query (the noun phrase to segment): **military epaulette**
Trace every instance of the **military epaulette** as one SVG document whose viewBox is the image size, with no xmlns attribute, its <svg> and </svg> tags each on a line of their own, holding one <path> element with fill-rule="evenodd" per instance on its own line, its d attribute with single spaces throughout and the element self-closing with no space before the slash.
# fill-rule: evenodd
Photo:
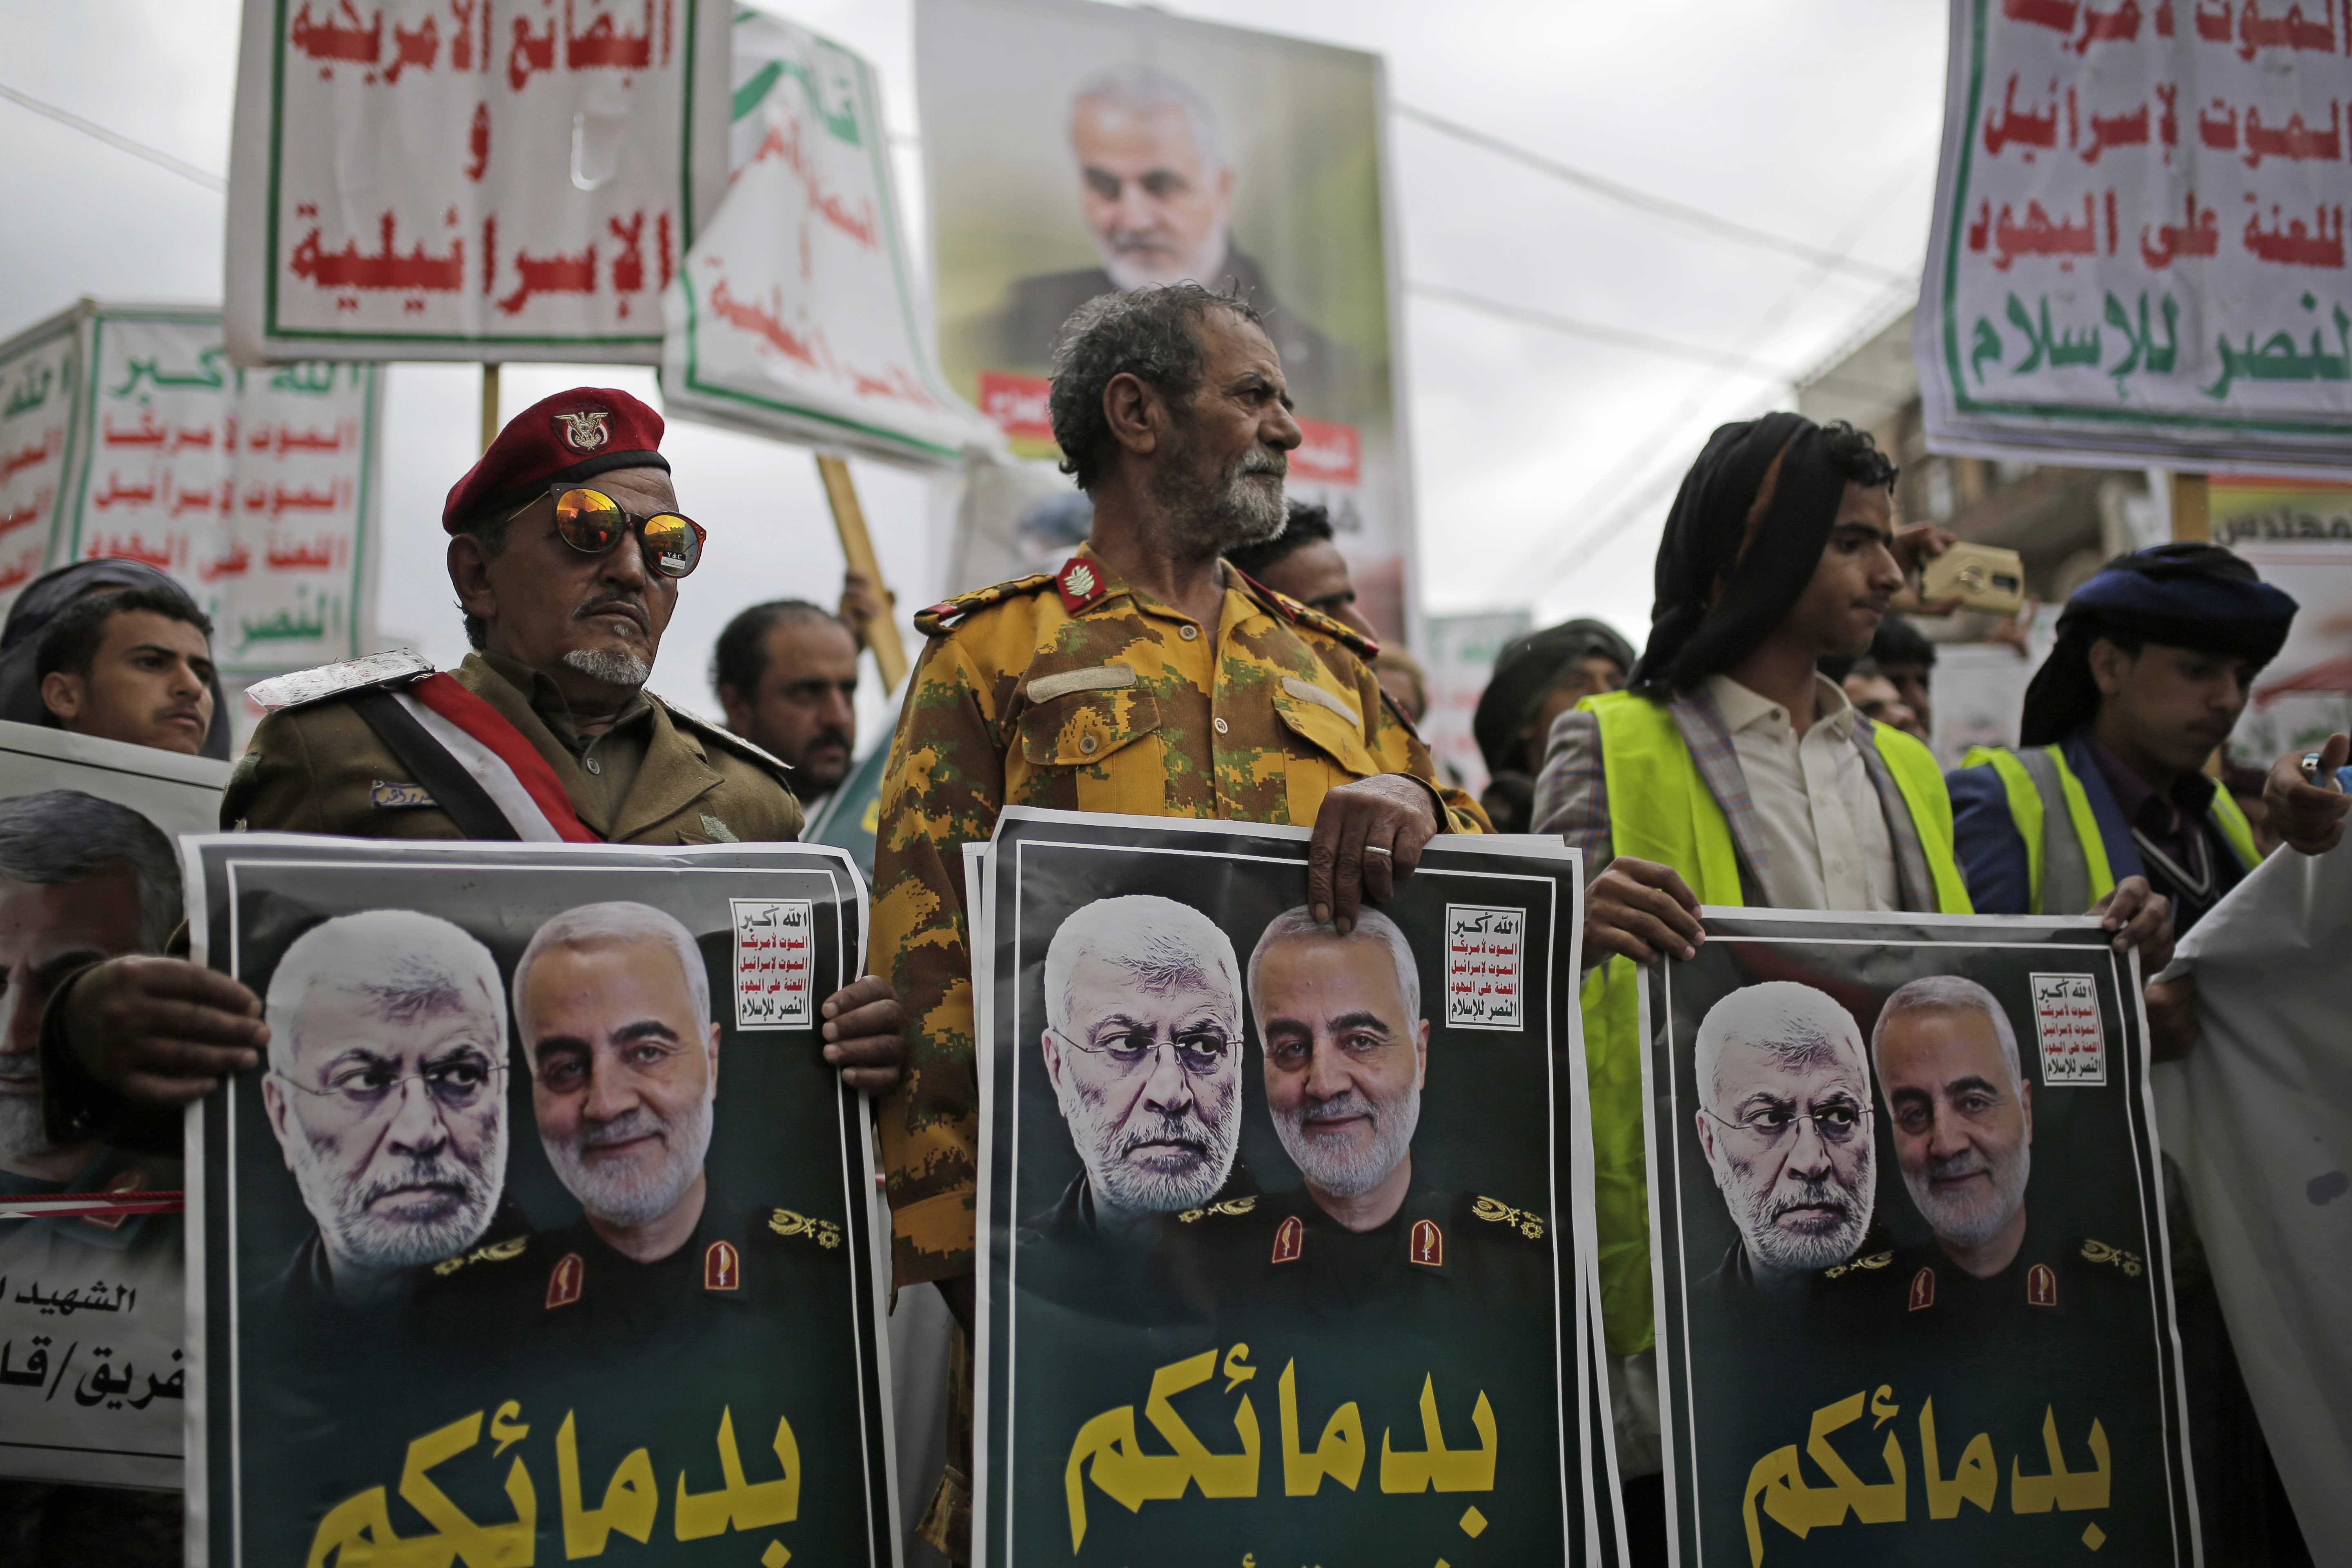
<svg viewBox="0 0 2352 1568">
<path fill-rule="evenodd" d="M 843 1241 L 842 1228 L 835 1222 L 813 1218 L 786 1208 L 774 1208 L 767 1212 L 766 1223 L 772 1233 L 783 1237 L 805 1237 L 823 1248 L 831 1249 L 840 1247 Z"/>
<path fill-rule="evenodd" d="M 1493 1198 L 1481 1195 L 1474 1199 L 1471 1212 L 1475 1218 L 1512 1227 L 1528 1240 L 1542 1240 L 1545 1235 L 1545 1223 L 1539 1215 L 1502 1203 Z"/>
<path fill-rule="evenodd" d="M 1378 656 L 1380 644 L 1347 625 L 1261 583 L 1228 562 L 1227 565 L 1264 606 L 1294 624 L 1339 641 L 1367 661 Z"/>
<path fill-rule="evenodd" d="M 1180 1212 L 1176 1216 L 1180 1223 L 1193 1224 L 1209 1215 L 1237 1217 L 1252 1213 L 1257 1203 L 1257 1195 L 1253 1194 L 1213 1203 L 1203 1206 Z"/>
<path fill-rule="evenodd" d="M 1056 577 L 1048 574 L 1035 574 L 957 595 L 918 612 L 913 620 L 917 630 L 927 637 L 947 632 L 978 611 L 1018 596 L 1032 596 L 1055 584 Z"/>
<path fill-rule="evenodd" d="M 530 1241 L 530 1236 L 520 1236 L 486 1245 L 433 1265 L 434 1274 L 446 1277 L 475 1264 L 503 1262 L 523 1256 Z"/>
<path fill-rule="evenodd" d="M 1860 1257 L 1843 1264 L 1832 1267 L 1822 1271 L 1825 1279 L 1837 1279 L 1853 1273 L 1885 1269 L 1893 1261 L 1894 1252 L 1890 1250 L 1865 1257 Z"/>
<path fill-rule="evenodd" d="M 247 689 L 246 697 L 262 709 L 272 711 L 294 708 L 370 688 L 405 683 L 435 672 L 435 665 L 411 650 L 396 649 L 295 672 L 257 682 Z"/>
<path fill-rule="evenodd" d="M 700 739 L 715 742 L 729 750 L 774 771 L 781 780 L 791 773 L 793 766 L 730 729 L 665 699 L 657 699 L 677 726 L 692 732 Z"/>
<path fill-rule="evenodd" d="M 2089 1263 L 2111 1265 L 2127 1277 L 2137 1279 L 2144 1271 L 2144 1264 L 2138 1255 L 2097 1240 L 2085 1237 L 2082 1243 L 2081 1257 Z"/>
</svg>

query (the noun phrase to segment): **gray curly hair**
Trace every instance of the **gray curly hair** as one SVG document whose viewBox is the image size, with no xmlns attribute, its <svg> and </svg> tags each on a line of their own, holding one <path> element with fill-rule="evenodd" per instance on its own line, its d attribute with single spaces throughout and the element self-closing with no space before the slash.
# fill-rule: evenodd
<svg viewBox="0 0 2352 1568">
<path fill-rule="evenodd" d="M 1205 310 L 1221 307 L 1251 324 L 1261 322 L 1259 311 L 1240 296 L 1184 281 L 1165 286 L 1100 295 L 1076 309 L 1060 330 L 1053 350 L 1049 412 L 1055 437 L 1064 455 L 1061 470 L 1074 477 L 1079 489 L 1090 493 L 1106 470 L 1115 447 L 1103 406 L 1108 384 L 1121 374 L 1131 374 L 1174 403 L 1190 397 L 1198 387 L 1204 365 L 1196 326 Z"/>
</svg>

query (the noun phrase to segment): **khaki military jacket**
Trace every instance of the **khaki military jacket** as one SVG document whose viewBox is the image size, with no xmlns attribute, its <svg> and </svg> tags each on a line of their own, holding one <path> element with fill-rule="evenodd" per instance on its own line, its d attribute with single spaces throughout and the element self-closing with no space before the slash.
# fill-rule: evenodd
<svg viewBox="0 0 2352 1568">
<path fill-rule="evenodd" d="M 612 843 L 666 845 L 794 840 L 802 826 L 802 811 L 786 783 L 786 765 L 731 733 L 646 694 L 645 711 L 624 716 L 615 728 L 643 726 L 626 738 L 636 759 L 634 775 L 617 803 L 590 766 L 596 748 L 576 754 L 533 706 L 530 696 L 474 652 L 450 674 L 521 732 L 554 772 L 582 822 Z M 341 694 L 274 712 L 258 726 L 223 796 L 224 827 L 378 838 L 447 840 L 465 837 Z"/>
<path fill-rule="evenodd" d="M 988 839 L 1005 805 L 1134 815 L 1310 826 L 1330 789 L 1380 773 L 1407 773 L 1429 787 L 1452 831 L 1490 831 L 1484 811 L 1464 792 L 1440 785 L 1429 751 L 1383 699 L 1369 662 L 1377 647 L 1347 627 L 1231 570 L 1217 625 L 1209 627 L 1123 584 L 1083 548 L 1056 575 L 1034 575 L 961 596 L 919 614 L 916 626 L 930 638 L 908 688 L 882 789 L 875 880 L 874 971 L 891 981 L 908 1016 L 907 1077 L 880 1115 L 894 1217 L 897 1280 L 902 1285 L 965 1272 L 974 1247 L 978 1121 L 972 1004 L 961 845 Z"/>
</svg>

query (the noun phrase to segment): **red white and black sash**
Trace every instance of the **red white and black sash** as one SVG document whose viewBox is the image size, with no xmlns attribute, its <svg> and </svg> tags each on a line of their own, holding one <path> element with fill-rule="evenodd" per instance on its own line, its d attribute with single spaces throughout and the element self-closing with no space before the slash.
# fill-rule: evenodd
<svg viewBox="0 0 2352 1568">
<path fill-rule="evenodd" d="M 495 708 L 445 672 L 437 672 L 392 693 L 401 707 L 480 789 L 523 842 L 603 843 L 604 839 L 580 820 L 562 783 L 541 753 Z"/>
</svg>

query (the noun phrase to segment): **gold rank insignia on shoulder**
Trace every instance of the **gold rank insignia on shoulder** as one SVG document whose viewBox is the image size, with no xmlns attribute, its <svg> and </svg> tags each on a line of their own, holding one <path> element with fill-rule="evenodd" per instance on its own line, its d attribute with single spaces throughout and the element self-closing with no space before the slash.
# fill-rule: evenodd
<svg viewBox="0 0 2352 1568">
<path fill-rule="evenodd" d="M 554 1266 L 550 1277 L 544 1306 L 546 1310 L 552 1310 L 577 1302 L 581 1298 L 584 1284 L 584 1261 L 578 1253 L 566 1253 Z"/>
<path fill-rule="evenodd" d="M 1297 1215 L 1288 1215 L 1282 1220 L 1276 1232 L 1270 1254 L 1270 1264 L 1282 1264 L 1296 1261 L 1303 1252 L 1303 1224 Z"/>
<path fill-rule="evenodd" d="M 2110 1264 L 2130 1278 L 2138 1278 L 2143 1271 L 2143 1261 L 2134 1253 L 2095 1239 L 2085 1238 L 2080 1255 L 2088 1262 Z"/>
<path fill-rule="evenodd" d="M 915 617 L 916 629 L 927 637 L 951 630 L 972 613 L 1022 595 L 1033 594 L 1057 583 L 1054 574 L 1039 573 L 960 595 L 919 611 Z"/>
<path fill-rule="evenodd" d="M 1515 1226 L 1528 1240 L 1542 1240 L 1545 1234 L 1544 1224 L 1540 1216 L 1483 1195 L 1475 1198 L 1472 1209 L 1473 1215 L 1482 1220 Z"/>
<path fill-rule="evenodd" d="M 1257 1202 L 1257 1195 L 1254 1194 L 1213 1203 L 1207 1205 L 1181 1212 L 1176 1216 L 1181 1223 L 1194 1223 L 1210 1215 L 1231 1216 L 1245 1215 L 1254 1210 Z"/>
<path fill-rule="evenodd" d="M 2028 1269 L 2026 1293 L 2029 1305 L 2040 1307 L 2054 1307 L 2058 1304 L 2056 1275 L 2048 1264 L 2036 1263 Z"/>
<path fill-rule="evenodd" d="M 739 1290 L 740 1284 L 740 1255 L 733 1245 L 722 1238 L 712 1241 L 706 1249 L 703 1260 L 703 1287 L 706 1291 L 729 1292 Z"/>
<path fill-rule="evenodd" d="M 1415 1222 L 1411 1230 L 1409 1258 L 1413 1264 L 1441 1268 L 1444 1263 L 1444 1238 L 1441 1228 L 1433 1219 L 1423 1218 Z"/>
<path fill-rule="evenodd" d="M 433 1265 L 435 1274 L 446 1277 L 474 1263 L 508 1261 L 523 1254 L 529 1244 L 529 1237 L 518 1237 L 479 1247 L 470 1252 L 456 1256 Z"/>
<path fill-rule="evenodd" d="M 1908 1310 L 1916 1311 L 1933 1307 L 1936 1295 L 1936 1281 L 1934 1270 L 1930 1265 L 1920 1268 L 1912 1279 L 1908 1292 Z"/>
<path fill-rule="evenodd" d="M 811 1218 L 786 1208 L 777 1208 L 772 1211 L 768 1220 L 769 1228 L 777 1236 L 785 1237 L 806 1237 L 822 1247 L 831 1249 L 839 1247 L 842 1241 L 841 1227 L 834 1222 Z"/>
<path fill-rule="evenodd" d="M 1891 1250 L 1864 1258 L 1858 1258 L 1843 1264 L 1834 1266 L 1823 1271 L 1823 1278 L 1830 1279 L 1836 1279 L 1857 1270 L 1874 1270 L 1885 1268 L 1891 1263 L 1894 1255 Z"/>
</svg>

